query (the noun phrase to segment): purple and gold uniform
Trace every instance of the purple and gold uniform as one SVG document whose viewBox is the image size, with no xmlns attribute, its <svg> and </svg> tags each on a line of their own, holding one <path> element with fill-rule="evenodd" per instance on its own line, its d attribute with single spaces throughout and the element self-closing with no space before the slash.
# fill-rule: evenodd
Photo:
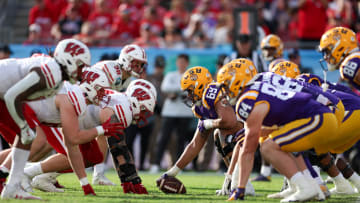
<svg viewBox="0 0 360 203">
<path fill-rule="evenodd" d="M 360 72 L 359 70 L 360 66 L 360 52 L 355 52 L 346 57 L 346 59 L 341 63 L 340 68 L 340 74 L 342 78 L 346 80 L 355 87 L 360 90 L 360 81 L 358 80 Z"/>
<path fill-rule="evenodd" d="M 267 72 L 265 73 L 261 73 L 256 75 L 253 79 L 254 81 L 270 83 L 277 88 L 298 92 L 302 92 L 311 94 L 313 99 L 317 101 L 322 102 L 325 106 L 328 99 L 332 104 L 336 105 L 336 108 L 333 108 L 333 111 L 338 121 L 339 126 L 344 117 L 344 112 L 345 112 L 343 104 L 341 100 L 330 92 L 323 92 L 322 88 L 318 87 L 319 86 L 309 84 L 309 83 L 282 76 L 279 75 L 272 72 Z M 324 101 L 325 97 L 327 100 Z"/>
<path fill-rule="evenodd" d="M 205 89 L 202 98 L 202 105 L 194 105 L 192 109 L 193 112 L 196 117 L 202 120 L 207 119 L 214 119 L 218 118 L 217 111 L 216 113 L 215 107 L 216 103 L 221 100 L 224 96 L 224 91 L 220 85 L 216 83 L 210 83 Z"/>
<path fill-rule="evenodd" d="M 345 109 L 345 113 L 344 118 L 341 123 L 339 129 L 339 134 L 342 138 L 342 141 L 334 149 L 330 150 L 333 153 L 342 153 L 347 150 L 357 142 L 360 138 L 360 126 L 358 125 L 358 121 L 360 118 L 360 97 L 356 96 L 350 89 L 343 85 L 333 84 L 329 83 L 329 91 L 340 99 L 341 99 Z M 312 74 L 307 74 L 299 77 L 301 81 L 312 83 L 320 86 L 323 82 L 323 80 L 317 76 Z"/>
<path fill-rule="evenodd" d="M 329 108 L 314 100 L 312 95 L 308 93 L 291 91 L 278 88 L 266 82 L 255 82 L 243 92 L 236 105 L 236 113 L 239 118 L 245 122 L 254 107 L 259 104 L 264 103 L 268 105 L 269 110 L 263 121 L 262 126 L 265 127 L 275 129 L 269 136 L 272 140 L 280 146 L 283 151 L 292 152 L 299 152 L 314 148 L 318 154 L 326 153 L 336 142 L 339 142 L 338 137 L 336 132 L 338 127 L 336 118 Z"/>
</svg>

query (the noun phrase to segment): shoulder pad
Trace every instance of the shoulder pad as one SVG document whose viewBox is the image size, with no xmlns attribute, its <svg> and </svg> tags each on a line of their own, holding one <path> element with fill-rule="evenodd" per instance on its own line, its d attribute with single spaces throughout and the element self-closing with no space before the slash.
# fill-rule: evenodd
<svg viewBox="0 0 360 203">
<path fill-rule="evenodd" d="M 64 85 L 66 89 L 66 93 L 71 102 L 72 103 L 76 113 L 79 116 L 83 115 L 86 110 L 87 106 L 85 97 L 84 97 L 83 93 L 78 85 L 72 85 L 69 83 L 65 83 Z"/>
<path fill-rule="evenodd" d="M 360 52 L 356 52 L 346 57 L 346 59 L 341 63 L 340 68 L 340 73 L 341 77 L 350 81 L 354 81 L 356 77 L 357 72 L 359 71 L 360 61 Z"/>
<path fill-rule="evenodd" d="M 202 98 L 202 104 L 203 104 L 205 108 L 210 109 L 215 108 L 216 103 L 222 98 L 224 90 L 219 83 L 210 83 L 205 89 Z"/>
<path fill-rule="evenodd" d="M 61 70 L 59 65 L 54 59 L 49 57 L 43 56 L 38 56 L 39 59 L 41 57 L 41 63 L 40 67 L 42 72 L 45 77 L 46 83 L 48 88 L 53 89 L 51 88 L 56 88 L 62 81 L 62 75 Z"/>
<path fill-rule="evenodd" d="M 131 105 L 126 95 L 122 93 L 115 93 L 117 94 L 112 94 L 111 97 L 110 101 L 107 107 L 109 107 L 113 109 L 119 121 L 123 123 L 125 127 L 129 127 L 132 122 L 133 119 Z"/>
</svg>

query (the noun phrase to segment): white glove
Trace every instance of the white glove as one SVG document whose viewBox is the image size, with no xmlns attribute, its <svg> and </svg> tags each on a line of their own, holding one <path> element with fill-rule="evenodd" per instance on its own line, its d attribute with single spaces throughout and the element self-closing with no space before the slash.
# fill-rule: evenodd
<svg viewBox="0 0 360 203">
<path fill-rule="evenodd" d="M 22 128 L 21 129 L 21 134 L 20 132 L 21 140 L 22 144 L 26 145 L 31 143 L 36 137 L 36 133 L 27 125 L 26 125 Z"/>
<path fill-rule="evenodd" d="M 226 173 L 224 173 L 225 177 L 222 188 L 221 190 L 216 190 L 216 195 L 220 196 L 221 195 L 229 195 L 230 193 L 231 178 L 232 176 L 230 174 Z"/>
</svg>

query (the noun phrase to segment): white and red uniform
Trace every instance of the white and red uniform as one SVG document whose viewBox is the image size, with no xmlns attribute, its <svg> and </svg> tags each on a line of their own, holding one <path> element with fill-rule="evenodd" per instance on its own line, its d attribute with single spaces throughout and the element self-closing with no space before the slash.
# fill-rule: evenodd
<svg viewBox="0 0 360 203">
<path fill-rule="evenodd" d="M 111 93 L 111 97 L 109 102 L 106 107 L 112 108 L 114 111 L 119 121 L 123 123 L 126 128 L 131 124 L 133 118 L 130 103 L 127 97 L 124 93 L 120 93 L 112 90 L 108 91 L 107 89 L 107 93 Z M 83 115 L 79 119 L 79 129 L 89 129 L 101 125 L 100 116 L 101 107 L 94 105 L 88 105 Z M 95 139 L 88 143 L 79 145 L 83 158 L 86 163 L 97 164 L 102 162 L 103 156 Z M 58 153 L 66 154 L 66 150 L 65 145 L 63 141 L 62 135 L 59 129 L 55 127 L 41 126 L 45 132 L 49 142 L 54 148 Z M 41 120 L 41 118 L 38 119 Z"/>
<path fill-rule="evenodd" d="M 47 88 L 41 91 L 36 92 L 26 99 L 29 100 L 37 100 L 46 98 L 55 95 L 62 85 L 62 79 L 60 66 L 56 62 L 53 58 L 45 55 L 37 55 L 33 57 L 21 59 L 10 59 L 0 60 L 0 79 L 1 83 L 0 88 L 0 133 L 5 139 L 9 144 L 13 144 L 14 139 L 16 134 L 20 134 L 20 130 L 18 126 L 10 115 L 4 100 L 4 96 L 7 91 L 18 82 L 22 79 L 30 72 L 32 68 L 36 67 L 40 67 L 46 81 Z M 25 104 L 23 107 L 23 114 L 29 126 L 33 129 L 36 125 L 37 121 L 35 114 L 30 107 Z"/>
<path fill-rule="evenodd" d="M 109 83 L 115 86 L 115 90 L 120 91 L 125 90 L 131 81 L 131 77 L 128 78 L 124 80 L 122 80 L 122 70 L 119 63 L 116 61 L 110 60 L 106 60 L 97 63 L 91 67 L 92 70 L 92 68 L 100 70 L 104 72 L 105 72 L 106 75 L 109 81 Z"/>
</svg>

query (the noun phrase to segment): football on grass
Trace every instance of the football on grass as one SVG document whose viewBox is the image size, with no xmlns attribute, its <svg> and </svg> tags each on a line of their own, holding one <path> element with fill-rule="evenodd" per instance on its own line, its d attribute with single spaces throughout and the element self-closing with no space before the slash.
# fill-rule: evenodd
<svg viewBox="0 0 360 203">
<path fill-rule="evenodd" d="M 170 176 L 166 176 L 160 178 L 156 181 L 157 185 L 161 191 L 162 191 L 167 194 L 184 194 L 186 193 L 186 189 L 184 185 L 181 181 L 174 177 Z"/>
</svg>

